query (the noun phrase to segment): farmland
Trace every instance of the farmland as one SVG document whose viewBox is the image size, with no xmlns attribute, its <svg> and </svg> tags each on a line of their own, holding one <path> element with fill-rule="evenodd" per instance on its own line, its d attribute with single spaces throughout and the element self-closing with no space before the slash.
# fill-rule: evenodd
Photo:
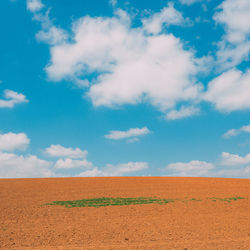
<svg viewBox="0 0 250 250">
<path fill-rule="evenodd" d="M 163 177 L 101 177 L 95 178 L 0 179 L 0 249 L 7 249 L 218 249 L 247 249 L 250 244 L 250 180 L 246 179 Z"/>
</svg>

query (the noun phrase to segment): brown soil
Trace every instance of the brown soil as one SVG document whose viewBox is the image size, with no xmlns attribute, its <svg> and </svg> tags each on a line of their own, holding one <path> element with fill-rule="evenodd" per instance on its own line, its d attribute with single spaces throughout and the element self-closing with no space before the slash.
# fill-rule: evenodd
<svg viewBox="0 0 250 250">
<path fill-rule="evenodd" d="M 148 177 L 118 177 L 116 178 L 62 178 L 40 179 L 0 179 L 0 249 L 146 249 L 250 249 L 250 179 L 196 178 Z M 46 203 L 58 200 L 72 200 L 88 198 L 109 197 L 156 197 L 163 198 L 178 198 L 184 200 L 188 197 L 203 200 L 201 201 L 179 201 L 162 205 L 157 204 L 121 206 L 69 208 L 61 206 L 40 206 Z M 220 201 L 213 202 L 209 197 L 227 198 L 237 196 L 245 197 L 245 199 L 230 202 Z"/>
</svg>

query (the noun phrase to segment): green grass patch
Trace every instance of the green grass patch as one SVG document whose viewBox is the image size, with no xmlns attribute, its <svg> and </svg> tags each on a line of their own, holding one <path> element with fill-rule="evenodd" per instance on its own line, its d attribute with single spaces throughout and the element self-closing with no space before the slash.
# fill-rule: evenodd
<svg viewBox="0 0 250 250">
<path fill-rule="evenodd" d="M 236 197 L 222 198 L 221 198 L 212 197 L 208 199 L 212 199 L 213 202 L 220 201 L 225 201 L 230 203 L 232 201 L 236 201 L 240 199 L 246 199 L 243 197 Z"/>
<path fill-rule="evenodd" d="M 44 204 L 47 205 L 59 205 L 64 206 L 69 208 L 74 207 L 95 207 L 114 206 L 133 205 L 154 204 L 166 204 L 170 202 L 174 202 L 174 200 L 170 199 L 161 199 L 148 197 L 128 198 L 117 198 L 101 197 L 103 198 L 87 199 L 78 200 L 66 201 L 54 201 L 50 203 Z"/>
<path fill-rule="evenodd" d="M 171 202 L 180 201 L 184 202 L 201 201 L 203 201 L 195 198 L 187 199 L 188 198 L 182 199 L 163 199 L 148 197 L 126 198 L 122 198 L 100 197 L 102 198 L 86 199 L 79 200 L 59 201 L 54 201 L 50 203 L 44 204 L 45 205 L 57 205 L 64 206 L 68 208 L 77 207 L 98 207 L 96 208 L 107 206 L 115 206 L 134 205 L 154 204 L 158 204 L 163 205 Z M 242 197 L 240 197 L 220 198 L 212 197 L 208 199 L 210 199 L 214 202 L 219 201 L 224 201 L 228 202 L 235 201 L 241 199 L 246 199 Z"/>
</svg>

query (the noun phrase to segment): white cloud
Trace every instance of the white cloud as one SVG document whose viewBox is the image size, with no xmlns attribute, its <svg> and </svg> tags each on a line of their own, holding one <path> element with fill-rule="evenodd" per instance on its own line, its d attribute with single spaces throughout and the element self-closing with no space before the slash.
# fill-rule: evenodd
<svg viewBox="0 0 250 250">
<path fill-rule="evenodd" d="M 4 98 L 6 99 L 0 99 L 0 108 L 12 108 L 17 104 L 23 103 L 27 103 L 28 101 L 24 95 L 11 90 L 5 90 L 4 93 Z"/>
<path fill-rule="evenodd" d="M 223 152 L 221 156 L 222 160 L 221 158 L 221 165 L 229 166 L 242 165 L 249 164 L 250 162 L 250 153 L 248 154 L 244 157 L 242 157 L 236 154 L 231 154 L 227 152 Z"/>
<path fill-rule="evenodd" d="M 27 178 L 34 177 L 50 177 L 54 176 L 53 172 L 50 170 L 51 164 L 51 163 L 44 160 L 42 160 L 33 155 L 26 156 L 13 154 L 11 153 L 6 153 L 0 152 L 0 178 Z"/>
<path fill-rule="evenodd" d="M 49 9 L 45 14 L 38 12 L 39 13 L 34 13 L 34 15 L 33 19 L 37 21 L 41 24 L 41 30 L 36 34 L 36 38 L 38 41 L 46 43 L 52 46 L 58 44 L 64 43 L 68 38 L 66 31 L 54 25 L 50 18 L 49 17 Z"/>
<path fill-rule="evenodd" d="M 117 140 L 128 138 L 142 136 L 150 133 L 150 130 L 146 127 L 142 127 L 144 128 L 132 128 L 127 131 L 121 131 L 115 130 L 108 132 L 110 133 L 104 136 L 104 137 L 108 139 Z"/>
<path fill-rule="evenodd" d="M 236 154 L 231 154 L 224 151 L 221 155 L 220 160 L 214 163 L 196 160 L 188 162 L 179 162 L 168 164 L 164 170 L 168 172 L 168 176 L 181 176 L 204 177 L 220 177 L 241 178 L 250 178 L 250 165 L 249 167 L 250 159 L 250 154 L 247 154 L 244 158 Z"/>
<path fill-rule="evenodd" d="M 44 6 L 41 1 L 42 0 L 27 0 L 27 9 L 32 12 L 36 12 L 41 10 Z"/>
<path fill-rule="evenodd" d="M 245 125 L 238 129 L 231 129 L 226 132 L 223 136 L 225 138 L 229 138 L 237 135 L 243 132 L 248 133 L 250 133 L 250 125 Z"/>
<path fill-rule="evenodd" d="M 229 69 L 239 64 L 244 60 L 248 60 L 249 56 L 250 48 L 250 43 L 248 42 L 242 43 L 237 45 L 229 45 L 224 42 L 220 42 L 222 43 L 219 43 L 219 49 L 217 52 L 217 64 L 219 71 L 221 71 Z"/>
<path fill-rule="evenodd" d="M 121 164 L 115 165 L 107 164 L 105 168 L 101 169 L 96 168 L 82 172 L 79 176 L 85 177 L 90 176 L 88 177 L 103 176 L 122 176 L 125 174 L 131 174 L 135 172 L 144 170 L 148 168 L 148 163 L 144 162 L 129 162 L 125 164 Z"/>
<path fill-rule="evenodd" d="M 250 0 L 226 0 L 222 2 L 214 16 L 214 20 L 218 23 L 224 25 L 225 31 L 226 32 L 222 40 L 219 44 L 219 51 L 217 52 L 218 64 L 221 69 L 227 69 L 235 66 L 242 62 L 243 60 L 247 60 L 249 58 L 250 46 L 249 36 L 250 36 Z"/>
<path fill-rule="evenodd" d="M 58 44 L 67 39 L 67 36 L 65 32 L 61 29 L 54 26 L 51 26 L 50 28 L 43 30 L 39 31 L 36 35 L 37 40 L 53 45 L 56 44 Z"/>
<path fill-rule="evenodd" d="M 191 176 L 195 177 L 202 176 L 208 176 L 210 175 L 210 171 L 215 167 L 212 163 L 208 163 L 208 162 L 194 160 L 187 163 L 183 162 L 172 163 L 167 166 L 166 169 L 172 171 L 172 175 L 177 176 Z"/>
<path fill-rule="evenodd" d="M 0 134 L 0 151 L 13 151 L 18 149 L 20 150 L 24 149 L 29 145 L 30 141 L 26 134 L 24 133 L 19 133 L 17 134 L 10 132 L 5 134 Z"/>
<path fill-rule="evenodd" d="M 230 178 L 234 177 L 235 178 L 250 178 L 250 166 L 248 167 L 246 167 L 238 169 L 228 169 L 218 170 L 220 171 L 216 172 L 216 175 L 215 176 L 221 177 L 221 176 Z"/>
<path fill-rule="evenodd" d="M 64 169 L 81 168 L 89 168 L 93 167 L 93 164 L 85 159 L 77 160 L 76 160 L 69 158 L 64 158 L 66 159 L 61 159 L 57 160 L 54 166 L 54 168 L 59 169 Z"/>
<path fill-rule="evenodd" d="M 237 110 L 250 109 L 250 70 L 246 71 L 246 73 L 236 69 L 231 70 L 226 72 L 214 79 L 208 84 L 208 89 L 204 96 L 204 100 L 210 101 L 215 104 L 216 109 L 223 112 L 229 112 Z"/>
<path fill-rule="evenodd" d="M 198 96 L 202 89 L 202 85 L 196 82 L 195 76 L 204 60 L 197 60 L 192 50 L 184 49 L 182 41 L 171 34 L 150 35 L 145 31 L 145 27 L 151 23 L 157 23 L 157 30 L 162 29 L 164 24 L 180 24 L 184 21 L 182 15 L 169 4 L 162 12 L 154 14 L 147 19 L 143 19 L 144 25 L 132 28 L 130 16 L 124 10 L 116 9 L 114 17 L 95 17 L 85 16 L 73 22 L 72 31 L 68 33 L 52 24 L 47 15 L 36 14 L 35 19 L 40 20 L 43 29 L 37 34 L 37 38 L 50 44 L 51 59 L 46 69 L 49 79 L 55 81 L 66 79 L 71 80 L 81 87 L 85 86 L 89 87 L 86 96 L 90 98 L 94 106 L 102 106 L 113 107 L 125 104 L 135 104 L 148 101 L 162 111 L 173 109 L 178 101 L 192 102 Z M 88 76 L 93 73 L 97 76 L 89 82 Z"/>
<path fill-rule="evenodd" d="M 166 118 L 168 120 L 173 120 L 180 119 L 192 116 L 198 114 L 199 114 L 200 111 L 199 108 L 193 106 L 187 107 L 183 106 L 179 109 L 181 110 L 173 110 L 167 113 Z"/>
<path fill-rule="evenodd" d="M 143 25 L 144 28 L 147 33 L 152 34 L 157 34 L 161 32 L 163 27 L 163 25 L 169 26 L 170 25 L 182 25 L 188 22 L 185 20 L 180 12 L 175 9 L 173 4 L 171 1 L 166 8 L 165 6 L 159 13 L 154 14 L 148 18 L 142 19 Z"/>
<path fill-rule="evenodd" d="M 219 7 L 219 11 L 215 13 L 214 18 L 215 22 L 221 23 L 225 25 L 226 32 L 227 32 L 225 37 L 229 42 L 234 43 L 240 43 L 243 41 L 247 40 L 250 34 L 250 4 L 249 0 L 226 0 L 222 2 L 222 3 Z"/>
<path fill-rule="evenodd" d="M 60 145 L 51 145 L 51 146 L 45 149 L 45 153 L 49 156 L 54 157 L 63 157 L 75 159 L 82 158 L 86 158 L 86 157 L 88 153 L 86 150 L 82 150 L 78 148 L 72 149 L 74 148 L 67 148 Z"/>
<path fill-rule="evenodd" d="M 201 2 L 205 0 L 179 0 L 182 4 L 189 5 L 193 4 L 197 2 Z"/>
</svg>

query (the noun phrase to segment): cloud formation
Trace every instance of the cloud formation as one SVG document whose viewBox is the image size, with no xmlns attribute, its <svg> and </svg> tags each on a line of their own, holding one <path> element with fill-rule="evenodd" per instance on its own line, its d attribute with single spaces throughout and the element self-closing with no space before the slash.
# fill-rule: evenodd
<svg viewBox="0 0 250 250">
<path fill-rule="evenodd" d="M 211 102 L 215 105 L 216 109 L 223 112 L 229 112 L 239 110 L 250 109 L 250 70 L 246 71 L 245 73 L 241 71 L 236 69 L 232 69 L 220 75 L 211 81 L 208 85 L 208 89 L 204 96 L 204 99 Z"/>
<path fill-rule="evenodd" d="M 166 114 L 166 119 L 169 120 L 174 120 L 186 118 L 191 116 L 196 115 L 200 113 L 200 109 L 196 107 L 192 106 L 187 107 L 183 106 L 178 110 L 172 110 Z"/>
<path fill-rule="evenodd" d="M 154 34 L 155 35 L 160 33 L 163 29 L 163 25 L 169 26 L 170 25 L 182 25 L 188 22 L 188 20 L 185 20 L 180 12 L 175 9 L 173 4 L 174 3 L 170 2 L 167 7 L 165 7 L 159 12 L 152 15 L 148 18 L 142 19 L 143 27 L 146 32 L 150 34 Z"/>
<path fill-rule="evenodd" d="M 144 170 L 148 168 L 148 163 L 144 162 L 127 162 L 129 163 L 115 165 L 109 164 L 107 164 L 105 168 L 101 169 L 96 168 L 89 170 L 83 172 L 79 174 L 79 176 L 84 177 L 88 177 L 107 176 L 122 176 L 128 174 L 132 174 L 135 172 Z"/>
<path fill-rule="evenodd" d="M 103 167 L 97 167 L 92 162 L 87 160 L 87 151 L 79 148 L 66 148 L 60 145 L 52 145 L 44 150 L 46 156 L 56 158 L 56 160 L 51 161 L 41 159 L 35 155 L 23 154 L 10 153 L 7 151 L 13 151 L 19 149 L 25 149 L 30 141 L 26 134 L 22 133 L 17 134 L 11 133 L 7 133 L 5 134 L 0 134 L 0 178 L 19 178 L 52 177 L 62 177 L 68 176 L 66 172 L 69 170 L 73 169 L 79 173 L 74 176 L 119 176 L 133 174 L 138 171 L 144 170 L 148 168 L 148 164 L 145 162 L 130 162 L 116 165 L 108 164 Z"/>
<path fill-rule="evenodd" d="M 88 153 L 85 149 L 84 151 L 79 148 L 76 148 L 74 149 L 70 147 L 68 148 L 62 146 L 58 144 L 56 145 L 52 145 L 49 147 L 45 149 L 45 154 L 51 157 L 61 157 L 78 158 L 86 158 L 86 157 Z"/>
<path fill-rule="evenodd" d="M 46 70 L 49 79 L 53 81 L 59 81 L 66 79 L 73 81 L 76 85 L 88 88 L 86 95 L 92 102 L 94 106 L 114 107 L 126 104 L 135 104 L 145 102 L 149 102 L 163 112 L 174 109 L 178 102 L 191 102 L 198 97 L 203 87 L 196 81 L 195 76 L 204 63 L 204 59 L 197 59 L 192 50 L 184 49 L 184 45 L 180 39 L 171 34 L 164 32 L 164 26 L 185 24 L 187 20 L 170 4 L 159 12 L 142 19 L 143 24 L 138 27 L 133 27 L 130 15 L 121 9 L 115 9 L 113 17 L 95 17 L 85 16 L 73 22 L 71 31 L 67 32 L 53 25 L 48 16 L 40 13 L 35 15 L 35 19 L 41 22 L 42 28 L 37 35 L 38 40 L 46 42 L 51 45 L 50 50 L 51 58 Z M 89 75 L 95 76 L 90 81 Z"/>
<path fill-rule="evenodd" d="M 86 160 L 88 159 L 83 159 L 77 160 L 69 158 L 63 158 L 65 159 L 61 159 L 57 160 L 54 166 L 54 168 L 59 169 L 65 169 L 82 168 L 90 168 L 94 165 L 90 162 Z"/>
<path fill-rule="evenodd" d="M 178 176 L 191 176 L 195 177 L 202 176 L 209 176 L 211 170 L 215 168 L 216 167 L 212 164 L 207 162 L 195 160 L 185 163 L 185 162 L 170 163 L 165 169 L 173 171 L 171 175 Z"/>
<path fill-rule="evenodd" d="M 225 33 L 221 41 L 218 43 L 219 49 L 217 53 L 218 65 L 222 70 L 231 68 L 239 64 L 243 61 L 249 59 L 250 46 L 250 42 L 249 38 L 250 34 L 250 0 L 224 0 L 213 17 L 216 22 L 223 25 L 225 30 Z"/>
<path fill-rule="evenodd" d="M 114 130 L 110 131 L 109 134 L 105 135 L 104 137 L 108 139 L 117 140 L 125 139 L 130 138 L 134 139 L 133 140 L 133 141 L 129 141 L 132 142 L 134 141 L 135 137 L 137 139 L 138 139 L 137 137 L 142 136 L 143 136 L 150 133 L 150 130 L 146 127 L 142 127 L 144 128 L 132 128 L 126 131 L 122 131 Z"/>
<path fill-rule="evenodd" d="M 42 0 L 27 0 L 27 9 L 32 12 L 36 12 L 41 10 L 44 6 L 41 1 Z"/>
<path fill-rule="evenodd" d="M 0 99 L 0 108 L 12 108 L 17 104 L 23 103 L 27 103 L 28 101 L 24 95 L 11 90 L 5 90 L 4 93 L 4 98 L 6 99 Z"/>
<path fill-rule="evenodd" d="M 85 87 L 86 91 L 84 96 L 90 99 L 95 107 L 104 106 L 112 108 L 127 104 L 149 103 L 161 111 L 167 119 L 172 120 L 179 119 L 198 114 L 200 110 L 197 106 L 200 101 L 207 101 L 215 104 L 216 109 L 223 112 L 230 112 L 249 108 L 249 89 L 246 83 L 249 79 L 249 71 L 245 72 L 233 68 L 249 58 L 250 46 L 249 38 L 250 30 L 250 0 L 224 0 L 217 8 L 213 18 L 216 23 L 224 27 L 225 33 L 217 44 L 216 58 L 207 57 L 197 58 L 193 49 L 186 49 L 185 43 L 164 28 L 173 25 L 186 25 L 189 21 L 180 11 L 176 10 L 173 3 L 169 3 L 157 13 L 152 13 L 147 17 L 141 18 L 141 26 L 133 26 L 133 19 L 127 12 L 116 7 L 117 1 L 109 1 L 114 8 L 114 15 L 110 17 L 96 17 L 84 16 L 72 22 L 71 30 L 67 31 L 55 25 L 49 17 L 49 10 L 45 13 L 29 10 L 35 14 L 33 18 L 41 23 L 41 29 L 36 35 L 37 40 L 50 44 L 50 60 L 45 69 L 49 79 L 53 81 L 70 80 L 80 87 Z M 211 65 L 212 61 L 218 71 L 223 73 L 210 82 L 208 91 L 204 93 L 204 86 L 195 78 L 204 70 L 204 66 Z M 180 0 L 182 4 L 190 5 L 200 0 Z M 237 90 L 238 99 L 234 92 L 228 89 L 232 87 Z M 242 102 L 240 94 L 244 95 Z M 223 84 L 228 80 L 230 84 Z M 233 100 L 230 106 L 229 99 Z"/>
<path fill-rule="evenodd" d="M 31 155 L 26 156 L 13 154 L 14 153 L 8 153 L 0 152 L 0 178 L 24 178 L 47 177 L 51 177 L 55 176 L 53 172 L 50 170 L 51 164 L 50 162 L 43 160 L 39 159 L 37 156 Z"/>
<path fill-rule="evenodd" d="M 226 132 L 223 136 L 225 138 L 229 138 L 235 136 L 236 136 L 241 133 L 250 133 L 250 125 L 245 125 L 238 129 L 231 129 Z"/>
<path fill-rule="evenodd" d="M 169 172 L 168 176 L 181 176 L 204 177 L 220 177 L 243 178 L 250 178 L 250 153 L 244 156 L 240 156 L 236 154 L 232 154 L 227 152 L 222 152 L 220 159 L 216 162 L 212 163 L 203 161 L 195 160 L 188 162 L 180 162 L 172 163 L 168 164 L 164 170 Z"/>
<path fill-rule="evenodd" d="M 0 151 L 7 151 L 22 150 L 26 148 L 29 145 L 30 141 L 30 140 L 25 133 L 21 133 L 15 134 L 17 133 L 8 132 L 10 133 L 0 134 Z"/>
<path fill-rule="evenodd" d="M 248 154 L 244 157 L 242 157 L 236 154 L 231 154 L 227 152 L 223 152 L 221 158 L 222 158 L 221 161 L 221 165 L 231 166 L 240 165 L 249 164 L 250 162 L 250 154 Z"/>
</svg>

